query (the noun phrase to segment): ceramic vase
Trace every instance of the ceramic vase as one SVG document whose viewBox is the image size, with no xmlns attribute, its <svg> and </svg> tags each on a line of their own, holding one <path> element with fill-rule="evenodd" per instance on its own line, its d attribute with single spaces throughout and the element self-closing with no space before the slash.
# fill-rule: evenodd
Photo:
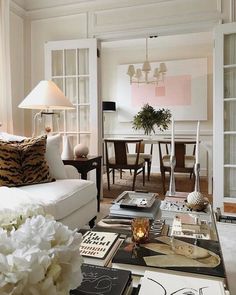
<svg viewBox="0 0 236 295">
<path fill-rule="evenodd" d="M 66 135 L 64 135 L 63 138 L 63 150 L 61 156 L 62 160 L 74 159 L 73 158 L 73 151 L 71 143 L 69 137 Z"/>
<path fill-rule="evenodd" d="M 77 144 L 74 148 L 74 154 L 75 158 L 86 157 L 87 157 L 87 156 L 89 152 L 89 151 L 88 147 L 81 143 L 79 144 Z"/>
</svg>

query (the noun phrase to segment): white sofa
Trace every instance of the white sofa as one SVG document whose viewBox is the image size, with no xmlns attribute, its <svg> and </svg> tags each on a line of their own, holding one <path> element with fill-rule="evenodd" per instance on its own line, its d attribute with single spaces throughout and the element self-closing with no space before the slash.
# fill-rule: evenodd
<svg viewBox="0 0 236 295">
<path fill-rule="evenodd" d="M 92 181 L 79 179 L 79 174 L 74 166 L 65 166 L 62 161 L 60 155 L 60 136 L 53 136 L 47 138 L 47 148 L 45 156 L 47 160 L 51 176 L 57 180 L 53 182 L 36 184 L 17 187 L 12 187 L 8 188 L 4 186 L 0 187 L 0 205 L 1 209 L 13 208 L 19 206 L 28 202 L 42 206 L 45 212 L 45 213 L 53 215 L 56 220 L 61 222 L 66 225 L 71 229 L 80 228 L 89 223 L 92 226 L 97 214 L 97 191 L 96 186 Z M 3 135 L 0 134 L 0 138 L 5 139 Z M 16 137 L 20 140 L 21 138 Z"/>
</svg>

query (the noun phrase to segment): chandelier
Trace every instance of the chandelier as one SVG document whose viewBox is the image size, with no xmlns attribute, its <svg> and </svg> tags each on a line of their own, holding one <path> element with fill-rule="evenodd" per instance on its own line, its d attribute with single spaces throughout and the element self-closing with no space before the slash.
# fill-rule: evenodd
<svg viewBox="0 0 236 295">
<path fill-rule="evenodd" d="M 151 67 L 150 64 L 148 60 L 148 38 L 146 38 L 146 59 L 143 64 L 142 69 L 140 68 L 135 69 L 134 65 L 129 65 L 128 69 L 127 74 L 130 78 L 130 84 L 137 83 L 144 83 L 148 84 L 152 83 L 158 84 L 159 81 L 164 81 L 165 73 L 166 75 L 167 69 L 165 63 L 161 62 L 159 65 L 159 68 L 155 68 L 153 74 L 153 79 L 149 79 L 149 75 L 151 71 Z"/>
</svg>

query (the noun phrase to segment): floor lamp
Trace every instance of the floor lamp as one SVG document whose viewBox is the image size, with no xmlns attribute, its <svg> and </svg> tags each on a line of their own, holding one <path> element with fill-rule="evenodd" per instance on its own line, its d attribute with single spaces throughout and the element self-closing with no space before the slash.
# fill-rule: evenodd
<svg viewBox="0 0 236 295">
<path fill-rule="evenodd" d="M 50 81 L 40 81 L 39 83 L 26 97 L 18 106 L 19 108 L 41 110 L 35 114 L 33 121 L 33 136 L 38 135 L 38 131 L 40 131 L 40 133 L 59 132 L 59 123 L 60 113 L 55 111 L 71 109 L 75 108 L 74 106 L 54 82 Z M 51 124 L 47 125 L 48 118 L 50 118 Z M 38 126 L 41 126 L 41 130 L 39 130 Z"/>
<path fill-rule="evenodd" d="M 112 101 L 103 101 L 102 104 L 103 117 L 102 124 L 102 138 L 104 141 L 104 128 L 105 118 L 104 113 L 107 112 L 115 112 L 116 110 L 116 102 Z M 104 149 L 104 142 L 103 145 L 103 149 L 102 147 L 103 155 L 103 164 L 105 164 L 104 154 L 105 156 Z"/>
</svg>

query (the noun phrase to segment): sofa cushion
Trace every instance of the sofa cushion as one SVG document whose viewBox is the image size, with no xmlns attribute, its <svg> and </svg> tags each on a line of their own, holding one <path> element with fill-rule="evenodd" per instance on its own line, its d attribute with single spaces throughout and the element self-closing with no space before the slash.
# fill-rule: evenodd
<svg viewBox="0 0 236 295">
<path fill-rule="evenodd" d="M 56 179 L 63 179 L 67 178 L 65 168 L 63 162 L 61 158 L 61 142 L 62 142 L 60 133 L 56 135 L 52 136 L 48 136 L 47 141 L 46 152 L 45 156 L 48 164 L 51 176 L 55 178 Z"/>
<path fill-rule="evenodd" d="M 20 190 L 25 191 L 32 200 L 39 205 L 43 206 L 46 213 L 53 215 L 56 220 L 60 220 L 69 215 L 73 212 L 82 207 L 91 201 L 94 200 L 94 196 L 96 196 L 97 192 L 95 184 L 91 181 L 78 179 L 66 179 L 64 180 L 58 180 L 54 182 L 45 184 L 34 185 L 24 186 L 19 188 Z"/>
<path fill-rule="evenodd" d="M 46 146 L 46 142 L 47 136 L 40 136 L 42 137 L 28 138 L 23 140 L 19 142 L 15 142 L 7 141 L 0 140 L 0 186 L 16 186 L 28 184 L 41 183 L 52 181 L 53 179 L 50 175 L 48 166 L 45 158 Z"/>
</svg>

